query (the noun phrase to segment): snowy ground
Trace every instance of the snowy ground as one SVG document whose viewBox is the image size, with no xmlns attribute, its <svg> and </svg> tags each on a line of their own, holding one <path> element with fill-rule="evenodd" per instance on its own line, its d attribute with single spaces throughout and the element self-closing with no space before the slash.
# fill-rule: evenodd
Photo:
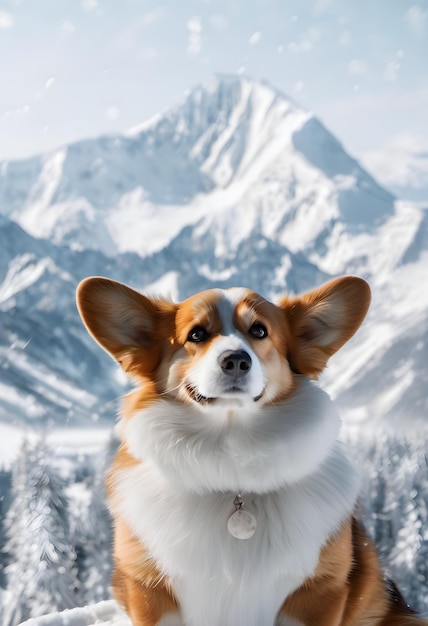
<svg viewBox="0 0 428 626">
<path fill-rule="evenodd" d="M 130 621 L 114 600 L 108 600 L 90 606 L 68 610 L 37 618 L 32 618 L 22 623 L 20 626 L 132 626 Z"/>
<path fill-rule="evenodd" d="M 81 608 L 77 608 L 36 618 L 32 618 L 22 623 L 21 626 L 105 626 L 132 626 L 130 621 L 114 600 L 109 600 Z"/>
</svg>

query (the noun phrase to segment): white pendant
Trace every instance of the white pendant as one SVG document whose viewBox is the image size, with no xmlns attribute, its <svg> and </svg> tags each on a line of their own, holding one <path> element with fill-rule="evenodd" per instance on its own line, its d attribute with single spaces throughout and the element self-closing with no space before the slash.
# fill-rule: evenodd
<svg viewBox="0 0 428 626">
<path fill-rule="evenodd" d="M 228 520 L 227 527 L 231 535 L 237 539 L 243 540 L 251 538 L 256 531 L 257 523 L 255 516 L 251 513 L 241 508 L 237 508 L 231 515 Z"/>
</svg>

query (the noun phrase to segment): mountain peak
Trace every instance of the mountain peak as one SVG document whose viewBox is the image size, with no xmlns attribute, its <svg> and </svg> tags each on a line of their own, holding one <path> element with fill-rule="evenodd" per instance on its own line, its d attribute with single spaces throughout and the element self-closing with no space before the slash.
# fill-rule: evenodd
<svg viewBox="0 0 428 626">
<path fill-rule="evenodd" d="M 33 236 L 49 238 L 58 244 L 99 249 L 109 255 L 129 251 L 147 254 L 163 247 L 185 226 L 221 214 L 226 225 L 228 210 L 241 215 L 246 224 L 260 222 L 265 236 L 277 236 L 281 243 L 296 253 L 310 245 L 321 235 L 324 240 L 338 221 L 343 230 L 373 227 L 393 212 L 394 200 L 345 151 L 341 145 L 315 117 L 264 81 L 251 79 L 245 76 L 219 74 L 208 82 L 190 89 L 182 101 L 131 133 L 78 142 L 27 163 L 8 163 L 0 177 L 0 207 Z M 226 243 L 233 251 L 237 244 L 237 235 L 225 231 Z M 338 271 L 338 267 L 327 262 L 323 271 Z M 153 218 L 160 213 L 164 218 L 159 222 Z"/>
<path fill-rule="evenodd" d="M 223 129 L 229 128 L 229 134 L 238 130 L 241 123 L 246 126 L 239 134 L 258 130 L 259 135 L 264 121 L 269 117 L 276 124 L 285 116 L 291 113 L 299 113 L 301 117 L 308 117 L 307 113 L 289 98 L 275 89 L 266 82 L 239 75 L 218 74 L 209 81 L 187 90 L 180 101 L 161 115 L 156 115 L 146 122 L 128 131 L 127 136 L 132 137 L 142 136 L 151 131 L 164 134 L 171 134 L 176 142 L 187 138 L 206 139 L 218 138 Z"/>
<path fill-rule="evenodd" d="M 267 99 L 278 99 L 286 102 L 294 108 L 304 110 L 303 106 L 299 104 L 292 98 L 274 86 L 265 79 L 255 78 L 245 74 L 236 74 L 216 73 L 213 79 L 205 85 L 207 89 L 216 90 L 222 90 L 226 91 L 230 89 L 237 91 L 255 94 L 259 93 L 264 95 Z"/>
<path fill-rule="evenodd" d="M 267 80 L 254 78 L 244 74 L 232 74 L 216 73 L 213 78 L 205 83 L 200 84 L 189 90 L 186 93 L 187 98 L 194 101 L 198 99 L 201 94 L 205 94 L 209 97 L 213 98 L 215 102 L 225 104 L 229 103 L 236 104 L 242 99 L 254 98 L 260 100 L 265 99 L 270 102 L 272 102 L 280 100 L 295 108 L 304 109 L 295 103 L 292 99 L 273 86 Z"/>
</svg>

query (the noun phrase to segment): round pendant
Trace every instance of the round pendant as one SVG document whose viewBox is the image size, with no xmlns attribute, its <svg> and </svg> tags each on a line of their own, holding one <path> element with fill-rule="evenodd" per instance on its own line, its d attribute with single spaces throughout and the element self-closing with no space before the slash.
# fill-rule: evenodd
<svg viewBox="0 0 428 626">
<path fill-rule="evenodd" d="M 251 538 L 256 531 L 257 523 L 255 516 L 246 510 L 238 509 L 233 513 L 232 513 L 228 520 L 227 527 L 231 535 L 237 539 L 243 540 Z"/>
</svg>

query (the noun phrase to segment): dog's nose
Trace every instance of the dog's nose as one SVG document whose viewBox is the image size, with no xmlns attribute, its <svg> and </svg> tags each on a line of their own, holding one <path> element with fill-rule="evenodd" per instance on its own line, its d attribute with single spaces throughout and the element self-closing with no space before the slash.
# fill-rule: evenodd
<svg viewBox="0 0 428 626">
<path fill-rule="evenodd" d="M 251 369 L 252 361 L 250 356 L 245 350 L 237 350 L 235 351 L 231 350 L 223 352 L 218 358 L 218 361 L 221 368 L 225 373 L 237 379 L 243 376 Z"/>
</svg>

